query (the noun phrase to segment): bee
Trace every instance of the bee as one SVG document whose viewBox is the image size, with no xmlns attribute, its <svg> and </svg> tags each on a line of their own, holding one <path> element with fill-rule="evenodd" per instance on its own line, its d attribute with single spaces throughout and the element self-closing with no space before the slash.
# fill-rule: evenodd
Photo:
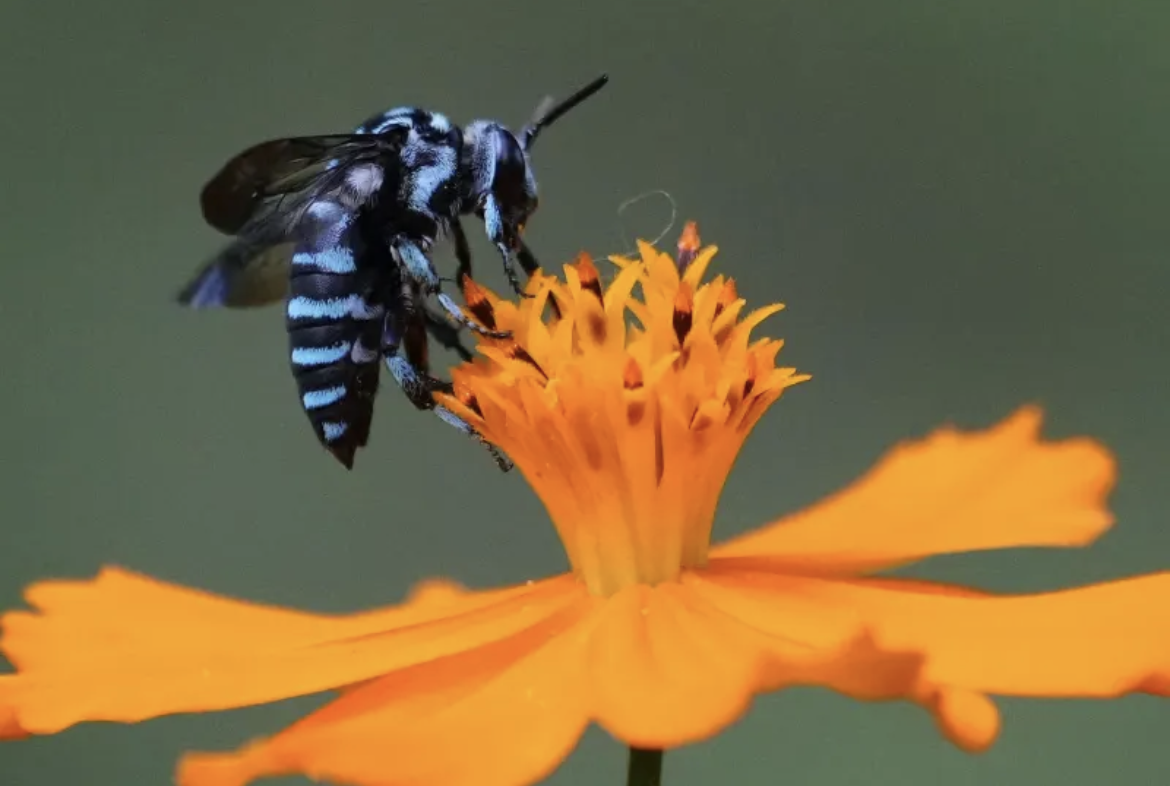
<svg viewBox="0 0 1170 786">
<path fill-rule="evenodd" d="M 519 134 L 493 120 L 477 120 L 461 128 L 440 113 L 405 106 L 376 114 L 350 133 L 276 139 L 254 145 L 228 161 L 201 191 L 201 209 L 207 223 L 234 239 L 203 265 L 178 295 L 178 302 L 193 309 L 258 307 L 284 299 L 291 367 L 304 410 L 320 443 L 349 470 L 359 449 L 367 445 L 382 361 L 415 408 L 430 411 L 488 448 L 503 471 L 512 463 L 460 418 L 434 401 L 435 391 L 451 392 L 452 385 L 429 372 L 429 338 L 470 358 L 458 337 L 463 328 L 496 339 L 510 336 L 470 320 L 445 291 L 430 257 L 439 236 L 453 240 L 459 285 L 471 277 L 471 253 L 460 217 L 475 214 L 501 256 L 512 289 L 522 294 L 515 263 L 531 278 L 540 265 L 520 235 L 539 202 L 529 153 L 541 132 L 608 83 L 604 74 L 561 102 L 543 101 Z"/>
</svg>

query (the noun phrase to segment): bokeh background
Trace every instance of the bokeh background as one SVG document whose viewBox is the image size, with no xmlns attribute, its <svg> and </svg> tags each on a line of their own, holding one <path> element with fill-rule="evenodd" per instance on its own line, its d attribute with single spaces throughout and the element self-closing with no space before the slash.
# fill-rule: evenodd
<svg viewBox="0 0 1170 786">
<path fill-rule="evenodd" d="M 106 562 L 246 598 L 337 612 L 397 601 L 417 579 L 439 573 L 482 587 L 560 572 L 565 561 L 541 508 L 519 476 L 501 476 L 480 449 L 384 388 L 371 446 L 347 475 L 318 448 L 293 395 L 280 310 L 192 314 L 172 305 L 173 292 L 221 239 L 200 222 L 197 189 L 228 156 L 265 137 L 346 129 L 383 107 L 419 102 L 464 121 L 483 115 L 521 124 L 545 93 L 563 95 L 603 69 L 613 75 L 610 87 L 543 137 L 536 154 L 544 201 L 528 238 L 550 266 L 584 249 L 607 254 L 666 229 L 672 204 L 652 195 L 619 214 L 619 205 L 644 191 L 669 191 L 681 219 L 694 218 L 752 302 L 785 300 L 790 308 L 771 324 L 787 338 L 786 359 L 816 377 L 787 396 L 753 436 L 724 495 L 717 532 L 725 536 L 810 502 L 857 476 L 886 446 L 949 421 L 984 427 L 1027 401 L 1045 405 L 1050 435 L 1093 434 L 1119 454 L 1118 527 L 1090 550 L 988 554 L 934 561 L 918 573 L 1000 589 L 1039 589 L 1170 567 L 1167 453 L 1170 444 L 1167 187 L 1170 183 L 1170 6 L 1163 2 L 840 0 L 518 3 L 507 0 L 203 3 L 114 0 L 84 4 L 8 0 L 0 9 L 0 220 L 5 258 L 0 286 L 0 346 L 5 360 L 0 485 L 0 606 L 18 605 L 22 586 L 42 576 L 90 576 Z M 1170 701 L 1005 701 L 1001 742 L 980 758 L 959 753 L 939 738 L 926 714 L 905 705 L 859 705 L 820 690 L 771 695 L 723 737 L 667 756 L 667 786 L 711 784 L 1155 784 L 1170 777 Z M 59 736 L 0 747 L 1 786 L 166 784 L 181 750 L 230 747 L 281 727 L 321 701 L 318 697 L 223 714 L 169 718 L 136 727 L 84 725 Z M 624 749 L 595 729 L 550 784 L 619 784 L 624 773 Z M 476 234 L 482 281 L 504 285 L 495 257 Z"/>
</svg>

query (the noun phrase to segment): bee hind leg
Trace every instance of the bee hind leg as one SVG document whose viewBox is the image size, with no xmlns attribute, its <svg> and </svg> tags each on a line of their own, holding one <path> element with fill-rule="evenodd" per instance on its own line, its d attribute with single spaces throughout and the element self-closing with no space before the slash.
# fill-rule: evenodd
<svg viewBox="0 0 1170 786">
<path fill-rule="evenodd" d="M 393 378 L 414 406 L 421 410 L 430 410 L 443 421 L 480 443 L 490 453 L 498 467 L 506 473 L 514 465 L 497 448 L 486 440 L 469 424 L 449 409 L 434 401 L 434 392 L 453 393 L 453 384 L 430 375 L 426 323 L 412 310 L 407 310 L 407 320 L 396 320 L 387 314 L 383 333 L 382 350 L 386 365 Z M 404 356 L 398 352 L 400 348 L 404 350 Z"/>
</svg>

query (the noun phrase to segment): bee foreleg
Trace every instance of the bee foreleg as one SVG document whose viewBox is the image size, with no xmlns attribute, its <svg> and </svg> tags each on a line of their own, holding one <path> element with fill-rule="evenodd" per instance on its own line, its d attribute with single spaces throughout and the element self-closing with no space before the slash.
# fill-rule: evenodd
<svg viewBox="0 0 1170 786">
<path fill-rule="evenodd" d="M 511 338 L 511 332 L 490 330 L 470 319 L 450 297 L 440 291 L 440 280 L 430 260 L 417 243 L 402 235 L 398 235 L 391 239 L 391 252 L 410 278 L 426 293 L 435 295 L 437 301 L 457 325 L 468 328 L 481 335 L 492 338 L 502 339 Z"/>
<path fill-rule="evenodd" d="M 518 242 L 517 260 L 525 272 L 529 279 L 542 269 L 533 252 L 521 238 Z M 561 312 L 555 296 L 550 293 L 548 301 L 553 315 L 559 319 L 561 315 Z"/>
<path fill-rule="evenodd" d="M 515 293 L 521 296 L 526 296 L 515 271 L 514 260 L 513 243 L 518 241 L 515 230 L 507 225 L 503 218 L 499 204 L 495 197 L 489 194 L 485 199 L 483 205 L 483 219 L 486 233 L 489 239 L 501 254 L 506 276 Z"/>
<path fill-rule="evenodd" d="M 450 223 L 450 231 L 454 245 L 454 249 L 458 264 L 456 276 L 456 281 L 462 292 L 465 279 L 470 279 L 472 275 L 471 252 L 467 236 L 457 216 Z"/>
</svg>

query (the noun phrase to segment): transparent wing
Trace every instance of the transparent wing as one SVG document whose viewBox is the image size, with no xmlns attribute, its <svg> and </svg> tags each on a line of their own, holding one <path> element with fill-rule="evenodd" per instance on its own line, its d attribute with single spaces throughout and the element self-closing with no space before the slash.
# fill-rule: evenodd
<svg viewBox="0 0 1170 786">
<path fill-rule="evenodd" d="M 204 187 L 200 199 L 204 218 L 213 227 L 236 238 L 203 264 L 178 294 L 177 301 L 193 308 L 264 306 L 282 299 L 287 293 L 293 231 L 307 208 L 319 199 L 335 199 L 352 166 L 374 161 L 383 169 L 396 160 L 404 135 L 393 131 L 381 134 L 348 134 L 278 139 L 252 146 L 230 160 Z"/>
<path fill-rule="evenodd" d="M 226 234 L 237 235 L 282 213 L 292 213 L 312 200 L 313 193 L 338 187 L 344 180 L 345 172 L 350 166 L 367 161 L 384 161 L 400 148 L 404 134 L 389 133 L 380 135 L 347 134 L 276 139 L 255 145 L 229 160 L 203 188 L 200 198 L 202 213 L 208 224 Z"/>
<path fill-rule="evenodd" d="M 280 301 L 286 296 L 289 286 L 290 259 L 293 252 L 293 242 L 285 242 L 274 245 L 258 244 L 246 238 L 233 241 L 200 267 L 194 276 L 178 293 L 177 299 L 180 304 L 196 309 L 216 308 L 220 307 L 243 308 L 263 306 Z"/>
</svg>

